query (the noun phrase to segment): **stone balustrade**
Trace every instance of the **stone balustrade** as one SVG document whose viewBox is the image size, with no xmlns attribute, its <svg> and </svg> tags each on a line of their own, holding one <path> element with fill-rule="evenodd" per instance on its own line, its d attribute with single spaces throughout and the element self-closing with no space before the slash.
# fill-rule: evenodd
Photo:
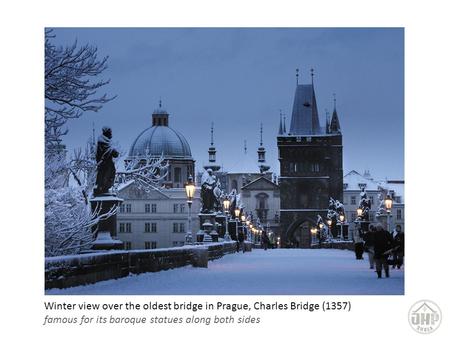
<svg viewBox="0 0 450 338">
<path fill-rule="evenodd" d="M 136 274 L 148 272 L 155 272 L 185 266 L 191 264 L 198 267 L 207 267 L 207 261 L 220 258 L 227 254 L 235 253 L 238 245 L 235 241 L 222 242 L 200 245 L 195 245 L 163 249 L 141 250 L 115 250 L 94 252 L 68 256 L 50 257 L 45 259 L 45 289 L 58 288 L 64 288 L 94 283 L 105 280 L 125 277 L 131 274 Z M 247 242 L 245 247 L 249 252 L 251 249 L 251 243 Z"/>
</svg>

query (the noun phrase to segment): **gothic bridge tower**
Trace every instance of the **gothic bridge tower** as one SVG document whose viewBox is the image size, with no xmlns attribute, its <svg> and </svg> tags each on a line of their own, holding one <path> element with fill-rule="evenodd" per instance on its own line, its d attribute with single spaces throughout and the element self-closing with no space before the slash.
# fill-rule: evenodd
<svg viewBox="0 0 450 338">
<path fill-rule="evenodd" d="M 320 127 L 313 77 L 313 70 L 311 70 L 311 84 L 298 84 L 298 69 L 297 71 L 297 82 L 289 130 L 286 134 L 285 126 L 281 127 L 281 120 L 277 141 L 280 165 L 280 175 L 279 179 L 280 191 L 280 209 L 281 243 L 283 247 L 291 246 L 298 247 L 310 247 L 311 239 L 311 227 L 316 226 L 317 215 L 321 215 L 323 219 L 326 219 L 329 197 L 342 201 L 343 194 L 343 173 L 342 160 L 343 154 L 342 135 L 335 105 L 331 120 L 327 119 L 325 127 Z"/>
</svg>

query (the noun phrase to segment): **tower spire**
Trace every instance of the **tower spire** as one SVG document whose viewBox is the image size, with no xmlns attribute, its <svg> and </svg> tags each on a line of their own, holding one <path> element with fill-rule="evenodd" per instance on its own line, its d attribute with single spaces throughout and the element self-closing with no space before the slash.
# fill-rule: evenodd
<svg viewBox="0 0 450 338">
<path fill-rule="evenodd" d="M 216 149 L 214 145 L 214 124 L 212 121 L 211 125 L 210 134 L 210 146 L 208 150 L 209 159 L 208 164 L 204 166 L 205 170 L 210 169 L 214 172 L 219 171 L 221 167 L 219 166 L 221 165 L 216 164 Z"/>
<path fill-rule="evenodd" d="M 333 94 L 334 108 L 330 122 L 329 129 L 331 134 L 341 134 L 341 129 L 336 108 L 336 95 L 334 92 Z"/>
<path fill-rule="evenodd" d="M 211 140 L 210 145 L 213 146 L 214 144 L 214 124 L 212 121 L 211 126 Z"/>
<path fill-rule="evenodd" d="M 297 67 L 296 72 L 296 83 L 298 87 L 299 81 L 299 70 Z"/>
<path fill-rule="evenodd" d="M 336 93 L 333 93 L 334 108 L 333 112 L 334 111 L 336 111 Z"/>
<path fill-rule="evenodd" d="M 262 174 L 268 171 L 271 168 L 265 162 L 265 149 L 263 145 L 263 123 L 261 123 L 260 126 L 260 145 L 257 152 L 258 154 L 258 160 L 260 171 L 261 175 Z"/>
<path fill-rule="evenodd" d="M 248 140 L 244 139 L 244 154 L 247 154 L 247 141 Z"/>
<path fill-rule="evenodd" d="M 279 108 L 280 114 L 279 128 L 278 135 L 283 135 L 283 130 L 282 117 L 283 113 L 282 115 L 282 110 L 280 109 Z"/>
<path fill-rule="evenodd" d="M 262 139 L 263 131 L 263 125 L 261 122 L 260 127 L 260 145 L 262 148 L 263 144 L 263 137 Z"/>
<path fill-rule="evenodd" d="M 286 116 L 287 115 L 283 114 L 283 134 L 286 134 Z"/>
<path fill-rule="evenodd" d="M 313 86 L 314 84 L 314 69 L 312 68 L 310 69 L 311 73 L 311 82 Z"/>
</svg>

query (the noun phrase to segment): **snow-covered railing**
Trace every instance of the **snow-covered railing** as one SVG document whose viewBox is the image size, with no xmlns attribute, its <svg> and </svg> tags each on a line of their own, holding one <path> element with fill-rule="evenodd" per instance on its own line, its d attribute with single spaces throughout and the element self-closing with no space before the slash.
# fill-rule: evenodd
<svg viewBox="0 0 450 338">
<path fill-rule="evenodd" d="M 125 277 L 131 274 L 137 274 L 147 272 L 155 272 L 189 265 L 205 267 L 205 262 L 199 265 L 199 257 L 203 254 L 207 253 L 207 260 L 212 260 L 220 258 L 227 254 L 236 252 L 237 246 L 236 241 L 213 243 L 202 245 L 195 245 L 163 249 L 141 250 L 115 250 L 75 255 L 45 258 L 45 289 L 58 288 L 64 288 L 94 283 L 105 280 Z M 247 243 L 247 250 L 251 250 L 251 243 Z"/>
</svg>

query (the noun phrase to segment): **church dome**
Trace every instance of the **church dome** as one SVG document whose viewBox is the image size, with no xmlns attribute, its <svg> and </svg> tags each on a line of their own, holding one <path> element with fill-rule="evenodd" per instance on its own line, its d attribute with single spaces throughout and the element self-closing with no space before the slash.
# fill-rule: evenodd
<svg viewBox="0 0 450 338">
<path fill-rule="evenodd" d="M 141 132 L 133 143 L 130 149 L 129 154 L 130 157 L 142 157 L 148 154 L 155 156 L 159 156 L 163 155 L 165 158 L 178 159 L 192 159 L 190 147 L 186 139 L 182 134 L 167 126 L 161 125 L 153 125 L 152 127 L 148 128 Z"/>
<path fill-rule="evenodd" d="M 129 157 L 145 157 L 149 155 L 157 157 L 162 155 L 168 159 L 185 159 L 192 160 L 192 157 L 190 147 L 184 136 L 180 133 L 169 127 L 169 115 L 162 105 L 160 100 L 158 109 L 155 109 L 152 115 L 152 126 L 146 129 L 139 134 L 131 146 L 129 153 Z"/>
</svg>

